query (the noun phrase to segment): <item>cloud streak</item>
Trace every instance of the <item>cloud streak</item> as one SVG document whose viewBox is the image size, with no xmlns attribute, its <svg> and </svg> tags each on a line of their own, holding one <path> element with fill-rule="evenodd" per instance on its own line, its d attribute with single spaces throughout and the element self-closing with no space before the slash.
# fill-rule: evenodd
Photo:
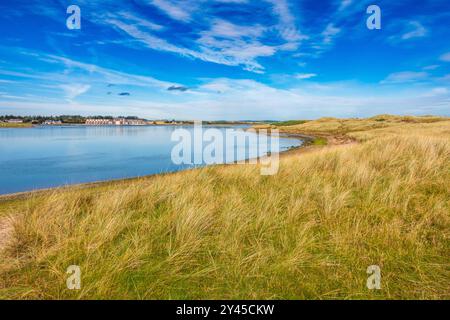
<svg viewBox="0 0 450 320">
<path fill-rule="evenodd" d="M 91 87 L 90 85 L 84 84 L 65 84 L 59 86 L 65 93 L 68 100 L 72 100 L 81 95 L 87 92 Z"/>
</svg>

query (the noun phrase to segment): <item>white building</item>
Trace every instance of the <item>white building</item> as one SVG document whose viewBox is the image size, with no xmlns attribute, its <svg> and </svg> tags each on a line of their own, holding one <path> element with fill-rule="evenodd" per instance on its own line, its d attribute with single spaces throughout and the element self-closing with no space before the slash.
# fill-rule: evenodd
<svg viewBox="0 0 450 320">
<path fill-rule="evenodd" d="M 113 125 L 114 123 L 112 119 L 87 119 L 85 123 L 87 125 Z"/>
<path fill-rule="evenodd" d="M 62 121 L 58 120 L 47 120 L 42 124 L 45 125 L 61 125 L 62 123 Z"/>
<path fill-rule="evenodd" d="M 144 125 L 148 124 L 143 120 L 137 119 L 135 119 L 116 118 L 112 119 L 87 119 L 85 123 L 87 125 L 115 125 L 119 126 L 130 125 L 135 126 L 140 125 Z"/>
</svg>

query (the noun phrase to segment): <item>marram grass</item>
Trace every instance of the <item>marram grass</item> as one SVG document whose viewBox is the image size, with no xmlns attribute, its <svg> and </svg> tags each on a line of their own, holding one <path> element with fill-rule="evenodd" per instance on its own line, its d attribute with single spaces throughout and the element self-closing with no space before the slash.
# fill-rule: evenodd
<svg viewBox="0 0 450 320">
<path fill-rule="evenodd" d="M 15 299 L 337 299 L 450 299 L 449 180 L 450 178 L 450 121 L 425 124 L 410 123 L 373 130 L 351 132 L 352 137 L 362 142 L 357 144 L 320 147 L 314 152 L 282 156 L 279 174 L 261 177 L 259 167 L 247 165 L 218 166 L 85 188 L 73 187 L 0 203 L 0 223 L 3 227 L 3 242 L 0 260 L 0 298 Z M 68 290 L 66 286 L 66 268 L 71 265 L 80 265 L 82 273 L 81 290 Z M 381 290 L 368 290 L 366 268 L 378 264 L 381 268 Z"/>
</svg>

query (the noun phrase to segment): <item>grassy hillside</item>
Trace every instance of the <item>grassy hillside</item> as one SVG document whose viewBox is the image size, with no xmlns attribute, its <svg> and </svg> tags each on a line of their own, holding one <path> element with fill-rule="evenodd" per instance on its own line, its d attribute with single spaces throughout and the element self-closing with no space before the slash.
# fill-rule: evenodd
<svg viewBox="0 0 450 320">
<path fill-rule="evenodd" d="M 439 122 L 450 119 L 436 116 L 421 116 L 423 117 L 406 116 L 378 115 L 370 118 L 362 119 L 340 119 L 327 117 L 312 121 L 303 121 L 299 120 L 295 121 L 289 121 L 282 123 L 278 123 L 275 127 L 282 130 L 296 132 L 296 131 L 304 133 L 329 135 L 332 134 L 346 134 L 350 132 L 365 131 L 379 128 L 398 127 L 407 124 L 419 124 Z"/>
<path fill-rule="evenodd" d="M 261 176 L 258 167 L 241 165 L 219 166 L 129 181 L 109 183 L 89 188 L 73 187 L 0 202 L 0 298 L 31 298 L 50 299 L 73 298 L 177 299 L 181 298 L 320 299 L 342 298 L 347 299 L 450 299 L 450 228 L 450 121 L 431 121 L 427 117 L 424 121 L 362 120 L 324 120 L 308 122 L 285 130 L 345 134 L 361 142 L 356 144 L 317 146 L 314 152 L 282 156 L 279 174 L 272 176 Z M 66 290 L 66 268 L 74 263 L 82 269 L 82 288 L 78 291 Z M 382 268 L 381 290 L 368 290 L 366 286 L 366 267 L 376 264 Z"/>
</svg>

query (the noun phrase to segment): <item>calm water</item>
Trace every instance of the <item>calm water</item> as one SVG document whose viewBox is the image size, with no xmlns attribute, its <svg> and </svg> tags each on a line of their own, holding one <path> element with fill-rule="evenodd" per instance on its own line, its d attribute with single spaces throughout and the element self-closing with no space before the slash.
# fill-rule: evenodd
<svg viewBox="0 0 450 320">
<path fill-rule="evenodd" d="M 0 194 L 4 194 L 72 184 L 141 176 L 165 172 L 176 171 L 192 167 L 192 165 L 175 165 L 171 159 L 171 150 L 178 143 L 171 141 L 171 132 L 180 127 L 168 126 L 117 127 L 113 126 L 102 127 L 69 126 L 65 127 L 38 127 L 26 129 L 0 128 Z M 296 139 L 280 138 L 280 151 L 285 150 L 293 146 L 298 146 L 303 142 Z M 249 145 L 239 145 L 235 148 L 244 148 L 248 151 Z M 183 127 L 192 132 L 193 127 Z M 224 127 L 218 127 L 219 130 L 224 131 Z"/>
</svg>

